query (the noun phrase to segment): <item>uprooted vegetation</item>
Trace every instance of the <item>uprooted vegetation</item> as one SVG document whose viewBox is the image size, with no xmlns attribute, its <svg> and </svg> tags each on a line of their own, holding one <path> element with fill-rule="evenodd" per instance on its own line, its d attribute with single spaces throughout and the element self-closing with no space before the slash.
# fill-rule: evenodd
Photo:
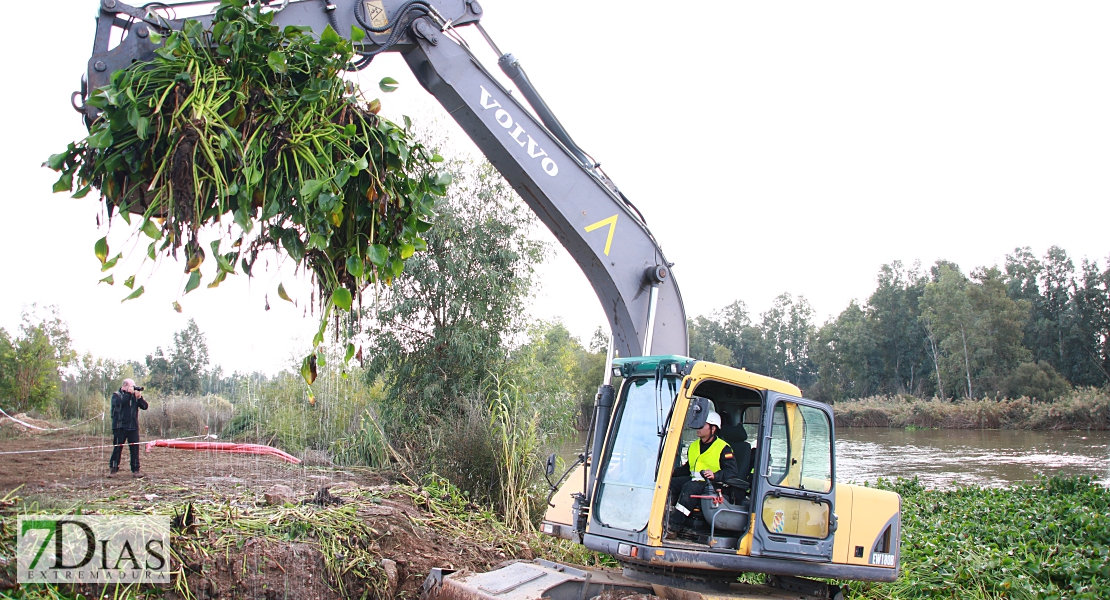
<svg viewBox="0 0 1110 600">
<path fill-rule="evenodd" d="M 366 34 L 353 26 L 348 40 L 329 27 L 318 38 L 306 27 L 278 27 L 262 4 L 223 0 L 216 9 L 210 27 L 192 19 L 167 36 L 150 35 L 159 46 L 153 59 L 115 72 L 109 85 L 92 92 L 87 102 L 101 112 L 90 125 L 90 135 L 49 158 L 46 165 L 62 174 L 53 189 L 82 198 L 95 189 L 100 193 L 108 225 L 116 213 L 130 225 L 133 214 L 140 220 L 133 235 L 150 237 L 146 259 L 181 258 L 189 277 L 183 292 L 190 293 L 202 283 L 202 269 L 212 275 L 208 287 L 217 287 L 227 276 L 241 271 L 250 277 L 261 257 L 277 253 L 312 274 L 321 323 L 313 345 L 319 347 L 332 311 L 349 311 L 361 305 L 360 292 L 373 282 L 389 282 L 403 272 L 405 260 L 427 246 L 421 235 L 431 227 L 436 198 L 444 196 L 451 176 L 437 172 L 432 163 L 443 161 L 411 137 L 407 120 L 403 127 L 378 116 L 380 101 L 366 101 L 354 85 L 342 77 L 356 55 L 352 43 Z M 104 272 L 113 269 L 123 255 L 111 256 L 106 235 L 93 246 Z M 121 282 L 131 291 L 125 301 L 143 295 L 145 273 L 134 273 Z M 303 375 L 310 384 L 316 375 L 316 354 L 305 357 Z M 218 234 L 207 251 L 199 241 L 202 228 Z M 394 90 L 396 82 L 386 77 L 379 85 L 384 92 Z M 293 302 L 280 283 L 276 295 Z M 114 285 L 113 273 L 100 281 Z M 349 345 L 348 362 L 356 351 Z"/>
</svg>

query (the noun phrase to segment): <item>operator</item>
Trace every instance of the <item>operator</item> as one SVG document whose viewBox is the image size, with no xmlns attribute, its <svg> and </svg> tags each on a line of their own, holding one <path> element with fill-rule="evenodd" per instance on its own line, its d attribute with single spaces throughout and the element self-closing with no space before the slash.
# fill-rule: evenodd
<svg viewBox="0 0 1110 600">
<path fill-rule="evenodd" d="M 698 442 L 690 445 L 688 449 L 688 461 L 675 469 L 672 473 L 670 488 L 671 497 L 677 499 L 671 514 L 667 538 L 672 538 L 688 533 L 696 524 L 695 517 L 701 514 L 699 501 L 690 496 L 704 493 L 707 481 L 724 481 L 739 476 L 738 468 L 733 451 L 727 442 L 717 436 L 722 422 L 719 413 L 710 412 L 704 424 L 697 430 Z"/>
<path fill-rule="evenodd" d="M 110 459 L 110 471 L 108 476 L 113 477 L 119 470 L 119 465 L 124 444 L 128 444 L 130 452 L 130 467 L 132 477 L 141 478 L 145 476 L 140 470 L 139 449 L 138 411 L 148 409 L 149 405 L 142 395 L 143 388 L 135 386 L 133 379 L 125 379 L 120 389 L 113 394 L 111 400 L 111 410 L 114 447 Z"/>
</svg>

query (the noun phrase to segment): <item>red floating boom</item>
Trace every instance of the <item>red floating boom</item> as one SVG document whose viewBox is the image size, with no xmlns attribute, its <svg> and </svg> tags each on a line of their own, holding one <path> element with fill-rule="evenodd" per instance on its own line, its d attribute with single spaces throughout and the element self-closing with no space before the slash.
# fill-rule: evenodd
<svg viewBox="0 0 1110 600">
<path fill-rule="evenodd" d="M 301 460 L 285 452 L 267 445 L 221 442 L 199 442 L 172 440 L 155 440 L 147 443 L 147 452 L 151 451 L 152 447 L 164 447 L 181 449 L 262 455 L 271 455 L 293 464 L 300 464 Z"/>
</svg>

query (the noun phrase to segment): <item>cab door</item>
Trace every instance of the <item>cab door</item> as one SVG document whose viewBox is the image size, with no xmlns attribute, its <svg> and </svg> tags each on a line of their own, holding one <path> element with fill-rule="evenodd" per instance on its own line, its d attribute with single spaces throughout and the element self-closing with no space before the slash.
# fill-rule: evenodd
<svg viewBox="0 0 1110 600">
<path fill-rule="evenodd" d="M 817 561 L 831 561 L 835 528 L 834 499 L 834 435 L 832 409 L 825 404 L 768 391 L 763 409 L 759 455 L 753 494 L 753 532 L 751 555 Z"/>
</svg>

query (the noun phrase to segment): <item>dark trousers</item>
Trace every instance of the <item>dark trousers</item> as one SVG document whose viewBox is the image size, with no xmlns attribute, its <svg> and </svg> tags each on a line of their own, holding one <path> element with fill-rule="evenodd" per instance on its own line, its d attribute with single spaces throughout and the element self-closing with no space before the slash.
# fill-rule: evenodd
<svg viewBox="0 0 1110 600">
<path fill-rule="evenodd" d="M 140 470 L 139 457 L 139 434 L 138 430 L 113 429 L 113 441 L 114 447 L 110 459 L 110 469 L 115 472 L 119 467 L 123 445 L 128 443 L 130 452 L 130 467 L 132 472 L 136 472 Z"/>
<path fill-rule="evenodd" d="M 681 476 L 672 476 L 670 486 L 670 495 L 676 505 L 672 510 L 670 518 L 670 525 L 672 530 L 694 526 L 695 518 L 701 516 L 700 506 L 701 499 L 692 499 L 691 495 L 704 495 L 707 482 L 703 480 L 693 480 L 689 474 Z M 690 512 L 689 516 L 676 507 L 680 504 Z"/>
</svg>

